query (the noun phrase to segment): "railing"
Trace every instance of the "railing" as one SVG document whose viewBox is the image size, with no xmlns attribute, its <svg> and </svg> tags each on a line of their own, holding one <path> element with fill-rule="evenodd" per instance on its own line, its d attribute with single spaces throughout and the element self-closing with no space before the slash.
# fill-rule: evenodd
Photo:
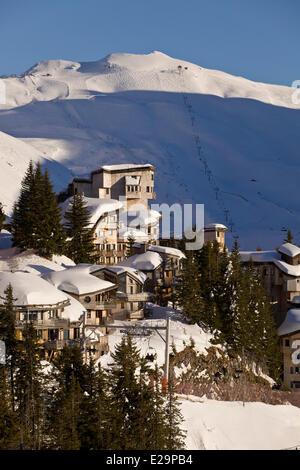
<svg viewBox="0 0 300 470">
<path fill-rule="evenodd" d="M 80 343 L 79 339 L 75 340 L 76 339 L 71 340 L 67 339 L 69 340 L 48 340 L 43 343 L 43 347 L 47 350 L 60 350 L 64 348 L 64 346 L 73 346 Z"/>
<path fill-rule="evenodd" d="M 51 318 L 53 319 L 35 320 L 17 320 L 15 323 L 16 327 L 23 327 L 31 321 L 35 327 L 48 327 L 61 328 L 68 327 L 70 323 L 71 322 L 67 319 L 63 319 L 59 318 L 60 319 Z"/>
<path fill-rule="evenodd" d="M 151 300 L 153 296 L 154 295 L 148 292 L 132 293 L 128 293 L 118 292 L 117 295 L 118 299 L 121 300 L 127 300 L 133 302 L 146 302 Z"/>
</svg>

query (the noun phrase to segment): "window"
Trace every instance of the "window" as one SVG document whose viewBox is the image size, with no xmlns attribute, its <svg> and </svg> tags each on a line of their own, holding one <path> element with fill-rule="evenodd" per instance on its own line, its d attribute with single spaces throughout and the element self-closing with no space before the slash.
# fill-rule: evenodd
<svg viewBox="0 0 300 470">
<path fill-rule="evenodd" d="M 293 367 L 290 367 L 290 373 L 293 374 L 294 372 Z"/>
<path fill-rule="evenodd" d="M 288 347 L 290 346 L 290 342 L 289 339 L 286 339 L 285 342 L 285 346 Z"/>
<path fill-rule="evenodd" d="M 118 244 L 117 246 L 117 250 L 120 251 L 121 251 L 122 247 L 121 249 L 121 244 Z"/>
<path fill-rule="evenodd" d="M 109 194 L 110 191 L 109 188 L 106 188 L 106 194 Z"/>
<path fill-rule="evenodd" d="M 91 311 L 88 311 L 87 314 L 87 318 L 90 319 L 91 319 Z"/>
<path fill-rule="evenodd" d="M 117 257 L 117 261 L 118 263 L 122 261 L 122 258 L 121 257 Z"/>
<path fill-rule="evenodd" d="M 107 244 L 106 246 L 106 250 L 109 251 L 110 251 L 111 247 L 110 244 Z"/>
<path fill-rule="evenodd" d="M 111 247 L 112 250 L 115 250 L 115 244 L 112 244 Z"/>
<path fill-rule="evenodd" d="M 152 182 L 154 179 L 154 174 L 152 172 L 151 176 Z"/>
<path fill-rule="evenodd" d="M 122 301 L 121 305 L 121 309 L 124 309 L 124 303 Z"/>
<path fill-rule="evenodd" d="M 148 185 L 146 188 L 146 192 L 150 192 L 150 187 Z"/>
</svg>

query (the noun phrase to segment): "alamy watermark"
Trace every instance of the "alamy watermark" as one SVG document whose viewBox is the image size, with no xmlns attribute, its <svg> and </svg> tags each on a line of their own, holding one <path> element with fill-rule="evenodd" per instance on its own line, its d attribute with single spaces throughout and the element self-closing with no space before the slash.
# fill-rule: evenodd
<svg viewBox="0 0 300 470">
<path fill-rule="evenodd" d="M 118 233 L 119 237 L 122 237 L 131 235 L 136 241 L 144 237 L 145 240 L 159 238 L 159 235 L 163 239 L 185 239 L 185 250 L 198 250 L 203 246 L 204 240 L 204 204 L 184 204 L 174 203 L 171 206 L 165 203 L 159 204 L 155 203 L 151 204 L 150 209 L 145 205 L 141 203 L 135 203 L 128 206 L 128 202 L 126 196 L 120 196 L 119 199 L 123 206 L 119 213 Z M 159 225 L 161 229 L 159 234 Z"/>
</svg>

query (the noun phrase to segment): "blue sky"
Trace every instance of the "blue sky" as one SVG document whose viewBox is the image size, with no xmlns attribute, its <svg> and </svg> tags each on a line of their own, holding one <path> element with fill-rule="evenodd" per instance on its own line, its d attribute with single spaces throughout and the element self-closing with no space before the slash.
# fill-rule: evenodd
<svg viewBox="0 0 300 470">
<path fill-rule="evenodd" d="M 148 53 L 154 50 L 159 50 L 171 56 L 193 62 L 207 68 L 214 68 L 259 81 L 289 85 L 295 80 L 300 78 L 299 48 L 300 44 L 300 0 L 294 0 L 31 0 L 0 0 L 0 75 L 23 72 L 39 61 L 58 58 L 79 61 L 97 60 L 113 52 Z"/>
</svg>

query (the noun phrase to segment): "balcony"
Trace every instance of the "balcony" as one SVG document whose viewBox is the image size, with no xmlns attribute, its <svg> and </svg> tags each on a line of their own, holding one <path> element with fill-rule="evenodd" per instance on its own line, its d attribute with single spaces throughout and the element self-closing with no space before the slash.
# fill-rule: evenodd
<svg viewBox="0 0 300 470">
<path fill-rule="evenodd" d="M 80 343 L 79 339 L 75 340 L 52 340 L 46 341 L 43 343 L 43 347 L 47 350 L 61 350 L 66 346 L 71 347 L 75 345 L 79 345 Z"/>
<path fill-rule="evenodd" d="M 50 318 L 52 319 L 36 320 L 32 320 L 34 327 L 39 328 L 44 328 L 42 327 L 49 328 L 68 328 L 70 323 L 68 319 L 56 318 Z M 30 320 L 26 321 L 27 320 L 16 320 L 15 324 L 17 328 L 23 328 L 28 323 L 30 323 Z"/>
<path fill-rule="evenodd" d="M 119 300 L 123 300 L 133 302 L 150 302 L 154 295 L 148 292 L 132 293 L 127 293 L 119 292 L 117 293 L 117 297 Z"/>
</svg>

